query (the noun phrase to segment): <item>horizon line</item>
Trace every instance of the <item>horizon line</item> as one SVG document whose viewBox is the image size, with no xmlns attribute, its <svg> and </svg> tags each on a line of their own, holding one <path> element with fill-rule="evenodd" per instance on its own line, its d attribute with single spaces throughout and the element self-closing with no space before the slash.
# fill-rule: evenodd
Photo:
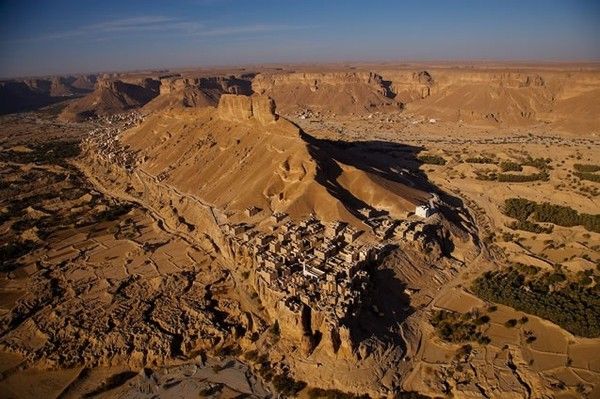
<svg viewBox="0 0 600 399">
<path fill-rule="evenodd" d="M 423 58 L 415 59 L 395 60 L 391 59 L 322 61 L 290 62 L 274 62 L 238 64 L 234 63 L 176 66 L 153 66 L 141 68 L 127 69 L 100 70 L 81 72 L 66 72 L 45 74 L 1 76 L 0 81 L 5 81 L 87 75 L 119 74 L 123 75 L 146 72 L 150 73 L 162 71 L 169 72 L 192 70 L 264 68 L 286 66 L 330 66 L 352 64 L 367 66 L 386 65 L 422 65 L 439 63 L 457 66 L 470 66 L 467 64 L 479 64 L 486 63 L 502 65 L 511 66 L 547 66 L 551 65 L 594 66 L 600 67 L 600 59 L 513 59 L 491 58 L 467 58 L 447 59 Z"/>
</svg>

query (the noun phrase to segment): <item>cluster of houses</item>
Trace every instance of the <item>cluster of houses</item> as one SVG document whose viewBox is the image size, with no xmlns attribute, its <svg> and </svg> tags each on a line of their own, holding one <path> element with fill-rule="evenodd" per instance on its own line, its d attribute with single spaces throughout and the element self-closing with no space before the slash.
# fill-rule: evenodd
<svg viewBox="0 0 600 399">
<path fill-rule="evenodd" d="M 323 223 L 313 215 L 296 224 L 284 213 L 276 212 L 268 216 L 268 221 L 261 217 L 260 228 L 247 222 L 226 223 L 221 226 L 228 245 L 234 254 L 243 254 L 252 260 L 254 285 L 259 295 L 276 299 L 296 313 L 304 304 L 341 320 L 354 315 L 367 288 L 369 277 L 369 266 L 381 259 L 394 242 L 401 240 L 424 244 L 427 239 L 427 226 L 432 226 L 431 221 L 424 220 L 436 212 L 432 204 L 418 206 L 413 216 L 401 221 L 392 219 L 385 214 L 365 209 L 359 211 L 365 216 L 364 223 L 372 228 L 374 234 L 368 234 L 346 223 L 340 222 Z M 245 210 L 245 220 L 256 220 L 255 216 L 262 212 L 261 208 L 251 207 Z"/>
<path fill-rule="evenodd" d="M 368 278 L 367 267 L 370 262 L 377 261 L 385 251 L 387 244 L 383 243 L 374 244 L 363 237 L 363 231 L 341 222 L 323 224 L 313 216 L 297 224 L 292 221 L 284 213 L 274 213 L 270 218 L 271 228 L 269 232 L 260 231 L 252 225 L 244 223 L 234 224 L 227 224 L 223 226 L 230 247 L 235 253 L 242 252 L 251 257 L 254 265 L 254 283 L 259 295 L 275 295 L 293 311 L 298 311 L 303 303 L 341 320 L 353 314 L 359 305 L 362 294 L 367 288 Z M 245 214 L 253 214 L 252 210 L 248 209 Z"/>
<path fill-rule="evenodd" d="M 373 228 L 375 237 L 345 223 L 337 221 L 325 224 L 313 216 L 295 224 L 285 213 L 276 212 L 269 216 L 267 230 L 248 223 L 227 223 L 222 226 L 227 242 L 233 253 L 241 253 L 252 258 L 254 285 L 259 295 L 276 298 L 294 311 L 299 311 L 303 303 L 341 320 L 354 315 L 366 290 L 369 278 L 369 265 L 380 260 L 392 243 L 398 239 L 418 242 L 426 239 L 426 224 L 420 215 L 401 221 L 366 213 L 366 224 Z M 245 210 L 245 216 L 252 218 L 262 211 L 258 208 L 252 207 Z"/>
<path fill-rule="evenodd" d="M 109 162 L 123 167 L 128 171 L 132 171 L 136 161 L 134 154 L 130 151 L 120 142 L 119 137 L 120 133 L 128 129 L 138 125 L 143 121 L 143 117 L 139 113 L 131 112 L 131 113 L 106 116 L 98 119 L 99 126 L 91 131 L 82 141 L 82 145 L 89 148 L 92 147 L 97 155 Z"/>
</svg>

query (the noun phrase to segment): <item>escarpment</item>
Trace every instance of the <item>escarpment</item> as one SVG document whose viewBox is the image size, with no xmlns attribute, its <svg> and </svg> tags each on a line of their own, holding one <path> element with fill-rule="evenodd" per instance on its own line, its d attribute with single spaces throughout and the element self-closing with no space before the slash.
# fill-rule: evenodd
<svg viewBox="0 0 600 399">
<path fill-rule="evenodd" d="M 391 82 L 390 88 L 396 95 L 395 99 L 405 105 L 406 113 L 447 122 L 489 126 L 524 127 L 544 124 L 564 131 L 587 133 L 592 132 L 599 122 L 600 84 L 597 71 L 571 71 L 515 69 L 505 70 L 500 68 L 478 69 L 443 68 L 439 67 L 419 71 L 392 69 L 378 69 L 377 72 Z"/>
<path fill-rule="evenodd" d="M 223 94 L 219 100 L 218 111 L 220 117 L 225 120 L 232 121 L 244 121 L 253 118 L 262 124 L 274 122 L 278 119 L 275 109 L 275 102 L 269 97 L 260 95 L 248 96 L 228 94 Z"/>
<path fill-rule="evenodd" d="M 189 108 L 217 107 L 221 95 L 265 95 L 275 100 L 282 116 L 337 116 L 368 115 L 376 113 L 401 113 L 418 119 L 492 127 L 522 127 L 545 126 L 568 132 L 592 133 L 598 126 L 600 110 L 600 81 L 596 70 L 576 70 L 486 67 L 447 67 L 437 66 L 367 67 L 338 68 L 316 72 L 309 69 L 289 70 L 279 68 L 232 74 L 221 74 L 217 72 L 193 72 L 153 75 L 143 78 L 140 74 L 87 75 L 0 81 L 0 112 L 6 113 L 39 107 L 85 95 L 86 96 L 69 103 L 61 114 L 62 119 L 71 121 L 115 114 L 141 108 L 145 114 L 172 108 Z M 266 121 L 270 120 L 267 103 Z"/>
<path fill-rule="evenodd" d="M 381 109 L 390 109 L 401 110 L 401 105 L 396 102 L 387 82 L 378 74 L 370 72 L 332 72 L 328 73 L 298 73 L 260 74 L 255 77 L 252 83 L 253 92 L 267 95 L 273 98 L 283 112 L 290 113 L 306 108 L 316 111 L 343 114 L 366 112 Z"/>
<path fill-rule="evenodd" d="M 251 85 L 250 81 L 241 77 L 231 76 L 199 77 L 194 77 L 168 76 L 160 79 L 160 95 L 144 106 L 144 111 L 149 112 L 154 112 L 169 108 L 178 107 L 198 107 L 217 106 L 220 97 L 224 94 L 231 94 L 248 95 L 252 94 Z"/>
</svg>

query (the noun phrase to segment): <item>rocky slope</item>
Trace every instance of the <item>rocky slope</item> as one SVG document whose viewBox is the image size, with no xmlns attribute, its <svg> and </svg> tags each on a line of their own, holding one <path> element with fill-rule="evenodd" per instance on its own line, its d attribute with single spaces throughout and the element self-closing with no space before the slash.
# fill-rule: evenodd
<svg viewBox="0 0 600 399">
<path fill-rule="evenodd" d="M 159 219 L 161 226 L 194 242 L 210 243 L 215 261 L 207 270 L 227 272 L 231 290 L 221 294 L 228 307 L 219 307 L 228 313 L 227 320 L 239 320 L 239 326 L 233 334 L 243 351 L 260 352 L 274 367 L 273 373 L 288 372 L 314 386 L 371 394 L 391 393 L 400 388 L 402 371 L 409 366 L 401 362 L 408 350 L 400 325 L 412 311 L 408 306 L 403 284 L 395 277 L 404 263 L 375 271 L 371 279 L 375 290 L 351 321 L 323 307 L 304 305 L 295 310 L 285 306 L 280 292 L 262 287 L 255 262 L 249 251 L 234 244 L 240 241 L 225 231 L 228 224 L 249 221 L 243 217 L 248 207 L 262 208 L 262 219 L 275 212 L 288 212 L 291 221 L 298 223 L 312 216 L 324 222 L 340 220 L 360 228 L 377 244 L 364 212 L 402 219 L 419 203 L 427 200 L 435 189 L 420 175 L 414 158 L 417 149 L 375 142 L 353 144 L 316 139 L 276 113 L 273 99 L 259 95 L 247 96 L 223 94 L 216 109 L 211 107 L 170 109 L 146 117 L 142 123 L 124 132 L 117 141 L 96 140 L 100 147 L 87 149 L 83 167 L 88 176 L 95 176 L 104 191 L 139 204 Z M 415 241 L 398 253 L 412 254 L 405 263 L 423 270 L 433 263 L 446 270 L 437 281 L 445 281 L 460 264 L 444 257 L 446 240 L 456 239 L 455 248 L 466 247 L 465 253 L 475 249 L 464 226 L 445 221 L 445 211 L 437 217 L 438 226 L 423 227 L 425 240 Z M 121 151 L 129 153 L 135 160 L 121 168 L 116 155 Z M 326 366 L 321 374 L 313 372 L 318 365 Z M 231 336 L 224 336 L 222 342 L 230 342 Z"/>
<path fill-rule="evenodd" d="M 327 220 L 339 218 L 362 219 L 356 209 L 374 206 L 396 215 L 404 215 L 429 196 L 426 185 L 419 188 L 411 185 L 409 172 L 404 178 L 392 178 L 394 168 L 419 167 L 414 156 L 417 149 L 395 147 L 409 156 L 404 160 L 394 159 L 394 155 L 380 157 L 376 168 L 368 164 L 368 152 L 375 153 L 385 151 L 384 144 L 368 143 L 350 149 L 343 143 L 316 140 L 285 119 L 276 116 L 274 102 L 266 96 L 226 95 L 220 97 L 218 108 L 177 109 L 148 116 L 141 126 L 126 133 L 122 140 L 144 159 L 140 166 L 150 173 L 186 192 L 196 195 L 223 209 L 240 211 L 251 206 L 298 215 L 306 215 L 312 212 Z"/>
<path fill-rule="evenodd" d="M 159 81 L 149 78 L 139 80 L 129 81 L 109 79 L 102 79 L 97 82 L 95 90 L 91 93 L 82 98 L 71 103 L 61 112 L 60 119 L 67 120 L 80 121 L 88 118 L 115 114 L 143 106 L 159 94 Z"/>
</svg>

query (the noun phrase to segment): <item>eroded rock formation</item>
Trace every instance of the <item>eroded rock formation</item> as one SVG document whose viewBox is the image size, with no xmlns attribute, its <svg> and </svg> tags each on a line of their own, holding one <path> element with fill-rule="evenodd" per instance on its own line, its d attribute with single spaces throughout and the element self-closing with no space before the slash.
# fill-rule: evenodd
<svg viewBox="0 0 600 399">
<path fill-rule="evenodd" d="M 218 111 L 220 117 L 224 120 L 240 122 L 253 118 L 262 124 L 274 122 L 279 118 L 275 112 L 275 103 L 270 97 L 258 95 L 250 96 L 227 94 L 223 94 L 219 100 Z"/>
</svg>

